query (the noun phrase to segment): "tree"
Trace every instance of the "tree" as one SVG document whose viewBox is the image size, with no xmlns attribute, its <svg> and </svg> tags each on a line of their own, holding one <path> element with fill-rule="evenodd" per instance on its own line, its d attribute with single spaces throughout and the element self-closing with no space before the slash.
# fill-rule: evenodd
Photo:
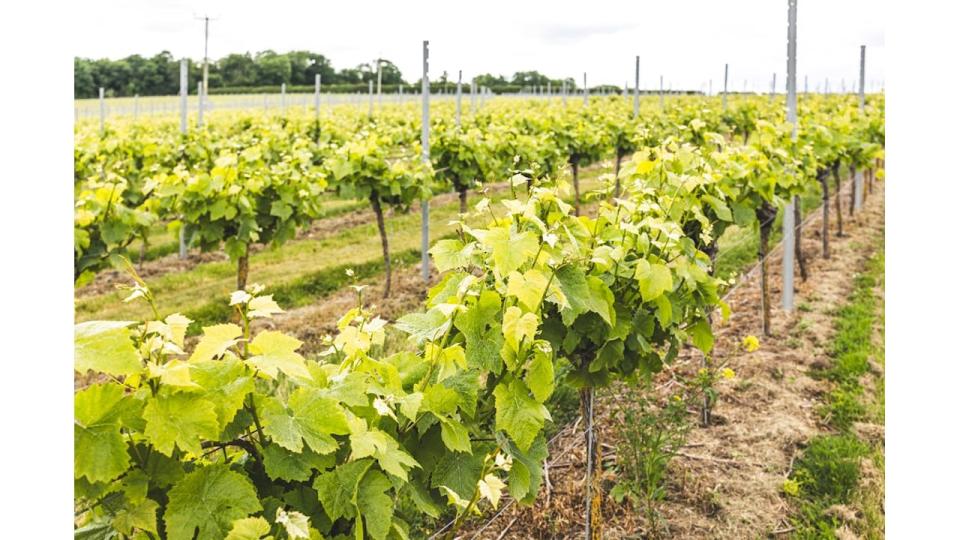
<svg viewBox="0 0 960 540">
<path fill-rule="evenodd" d="M 256 64 L 248 52 L 244 54 L 231 54 L 220 60 L 215 64 L 218 70 L 221 74 L 223 85 L 228 87 L 233 86 L 250 86 L 258 84 L 258 74 Z"/>
<path fill-rule="evenodd" d="M 79 58 L 75 58 L 74 63 L 74 94 L 76 98 L 91 97 L 95 97 L 97 93 L 97 86 L 94 81 L 93 69 L 89 60 Z"/>
<path fill-rule="evenodd" d="M 271 50 L 267 50 L 259 53 L 255 56 L 255 60 L 257 68 L 257 85 L 279 85 L 285 83 L 289 84 L 291 81 L 292 68 L 290 58 L 285 55 L 278 54 Z"/>
</svg>

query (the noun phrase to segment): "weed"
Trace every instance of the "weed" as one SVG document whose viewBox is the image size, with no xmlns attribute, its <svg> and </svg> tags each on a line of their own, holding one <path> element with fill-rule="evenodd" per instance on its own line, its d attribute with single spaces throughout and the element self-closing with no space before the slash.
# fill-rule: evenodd
<svg viewBox="0 0 960 540">
<path fill-rule="evenodd" d="M 651 400 L 641 388 L 626 399 L 620 401 L 619 422 L 617 429 L 617 458 L 618 480 L 610 495 L 619 503 L 627 498 L 638 511 L 644 512 L 650 533 L 655 537 L 660 529 L 658 503 L 666 497 L 666 477 L 669 463 L 673 456 L 685 443 L 690 426 L 686 416 L 686 402 L 681 396 L 675 396 L 662 406 Z"/>
</svg>

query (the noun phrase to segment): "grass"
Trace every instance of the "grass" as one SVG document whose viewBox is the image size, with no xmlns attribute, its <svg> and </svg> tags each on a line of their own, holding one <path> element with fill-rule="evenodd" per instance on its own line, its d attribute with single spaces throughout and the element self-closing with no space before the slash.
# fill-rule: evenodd
<svg viewBox="0 0 960 540">
<path fill-rule="evenodd" d="M 375 221 L 347 228 L 332 236 L 318 240 L 295 240 L 278 247 L 265 249 L 250 256 L 249 283 L 263 283 L 281 304 L 290 307 L 302 305 L 331 292 L 341 285 L 341 281 L 332 282 L 329 286 L 321 286 L 317 281 L 325 276 L 340 276 L 347 267 L 382 268 L 382 252 Z M 212 316 L 222 313 L 221 304 L 235 288 L 235 264 L 230 261 L 200 263 L 188 271 L 167 273 L 145 280 L 163 311 Z M 74 305 L 77 321 L 100 319 L 117 320 L 139 320 L 149 316 L 149 308 L 141 303 L 122 303 L 123 293 L 118 291 L 78 299 Z M 420 238 L 420 212 L 410 212 L 391 216 L 386 222 L 392 257 L 402 256 L 412 250 L 419 254 Z M 431 238 L 436 239 L 455 232 L 450 222 L 458 217 L 459 205 L 458 200 L 445 204 L 432 206 L 430 214 Z M 584 191 L 598 187 L 598 177 L 603 171 L 598 168 L 584 173 L 581 183 Z M 491 199 L 496 201 L 511 197 L 509 191 L 492 194 Z M 295 299 L 292 304 L 284 304 L 282 292 Z M 480 222 L 487 217 L 477 217 Z M 473 194 L 472 201 L 479 199 Z"/>
<path fill-rule="evenodd" d="M 883 333 L 882 303 L 875 292 L 883 288 L 884 254 L 882 246 L 869 261 L 864 272 L 856 277 L 854 289 L 847 301 L 834 315 L 835 334 L 830 345 L 833 360 L 830 367 L 813 374 L 831 381 L 833 386 L 820 410 L 822 416 L 835 433 L 819 436 L 811 441 L 797 462 L 791 477 L 784 485 L 784 491 L 795 497 L 793 524 L 796 530 L 792 537 L 802 539 L 835 538 L 835 530 L 843 526 L 852 527 L 861 538 L 879 539 L 884 537 L 883 487 L 884 441 L 873 443 L 860 439 L 852 429 L 856 421 L 871 421 L 882 425 L 884 414 L 884 386 L 882 378 L 877 378 L 872 389 L 864 385 L 865 378 L 870 372 L 868 358 L 883 360 L 883 349 L 874 338 L 876 332 Z M 880 481 L 864 482 L 862 478 L 863 458 L 871 460 L 880 474 Z M 829 511 L 834 505 L 844 505 L 856 511 L 859 518 L 847 524 L 838 513 Z"/>
</svg>

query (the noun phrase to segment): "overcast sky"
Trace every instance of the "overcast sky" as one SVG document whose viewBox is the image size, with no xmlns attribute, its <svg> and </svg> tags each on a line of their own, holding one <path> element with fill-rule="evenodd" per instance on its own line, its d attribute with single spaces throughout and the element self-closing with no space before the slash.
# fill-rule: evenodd
<svg viewBox="0 0 960 540">
<path fill-rule="evenodd" d="M 297 2 L 282 0 L 202 0 L 190 2 L 174 0 L 101 0 L 79 4 L 74 19 L 74 56 L 119 58 L 131 54 L 152 55 L 166 49 L 176 56 L 203 57 L 203 22 L 193 18 L 208 14 L 217 19 L 211 22 L 209 52 L 212 59 L 236 52 L 311 50 L 328 56 L 336 69 L 351 67 L 381 55 L 397 63 L 407 80 L 420 79 L 422 39 L 430 40 L 430 77 L 435 80 L 445 69 L 453 79 L 462 68 L 465 80 L 478 73 L 511 74 L 517 71 L 537 69 L 553 77 L 575 77 L 579 85 L 586 70 L 589 84 L 632 84 L 634 56 L 640 55 L 641 87 L 657 88 L 661 73 L 672 88 L 705 89 L 712 78 L 714 92 L 722 87 L 724 62 L 730 62 L 730 90 L 742 90 L 745 82 L 753 89 L 766 90 L 775 71 L 779 90 L 785 88 L 787 0 L 600 0 L 560 1 L 485 0 L 470 2 L 389 1 Z M 803 76 L 808 75 L 811 92 L 829 76 L 832 90 L 839 90 L 841 79 L 849 86 L 858 74 L 859 45 L 867 44 L 867 82 L 879 85 L 884 77 L 884 46 L 883 3 L 866 0 L 798 0 L 798 89 L 803 90 Z"/>
</svg>

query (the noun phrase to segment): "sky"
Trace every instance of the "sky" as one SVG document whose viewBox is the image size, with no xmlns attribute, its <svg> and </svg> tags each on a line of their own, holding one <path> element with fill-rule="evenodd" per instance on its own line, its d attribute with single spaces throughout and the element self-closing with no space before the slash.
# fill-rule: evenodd
<svg viewBox="0 0 960 540">
<path fill-rule="evenodd" d="M 73 17 L 75 33 L 71 48 L 74 56 L 117 59 L 131 54 L 152 55 L 166 49 L 177 57 L 203 58 L 203 21 L 194 18 L 211 15 L 209 53 L 213 60 L 234 52 L 308 50 L 325 54 L 339 70 L 382 56 L 396 63 L 407 81 L 419 80 L 422 68 L 422 40 L 430 40 L 430 77 L 434 81 L 445 69 L 453 80 L 461 69 L 465 81 L 480 73 L 511 75 L 516 71 L 537 70 L 554 78 L 573 77 L 581 85 L 584 71 L 589 85 L 633 83 L 635 55 L 640 55 L 641 88 L 656 89 L 662 74 L 667 87 L 700 90 L 721 90 L 725 62 L 730 64 L 729 89 L 768 91 L 775 71 L 779 92 L 785 88 L 787 15 L 787 0 L 584 0 L 524 1 L 484 0 L 479 2 L 397 1 L 294 2 L 286 0 L 202 0 L 190 2 L 174 0 L 102 0 L 83 3 Z M 810 92 L 819 89 L 829 77 L 831 91 L 850 86 L 859 73 L 859 45 L 867 45 L 867 89 L 879 88 L 884 78 L 884 4 L 867 0 L 798 0 L 798 90 L 803 90 L 806 75 Z"/>
</svg>

